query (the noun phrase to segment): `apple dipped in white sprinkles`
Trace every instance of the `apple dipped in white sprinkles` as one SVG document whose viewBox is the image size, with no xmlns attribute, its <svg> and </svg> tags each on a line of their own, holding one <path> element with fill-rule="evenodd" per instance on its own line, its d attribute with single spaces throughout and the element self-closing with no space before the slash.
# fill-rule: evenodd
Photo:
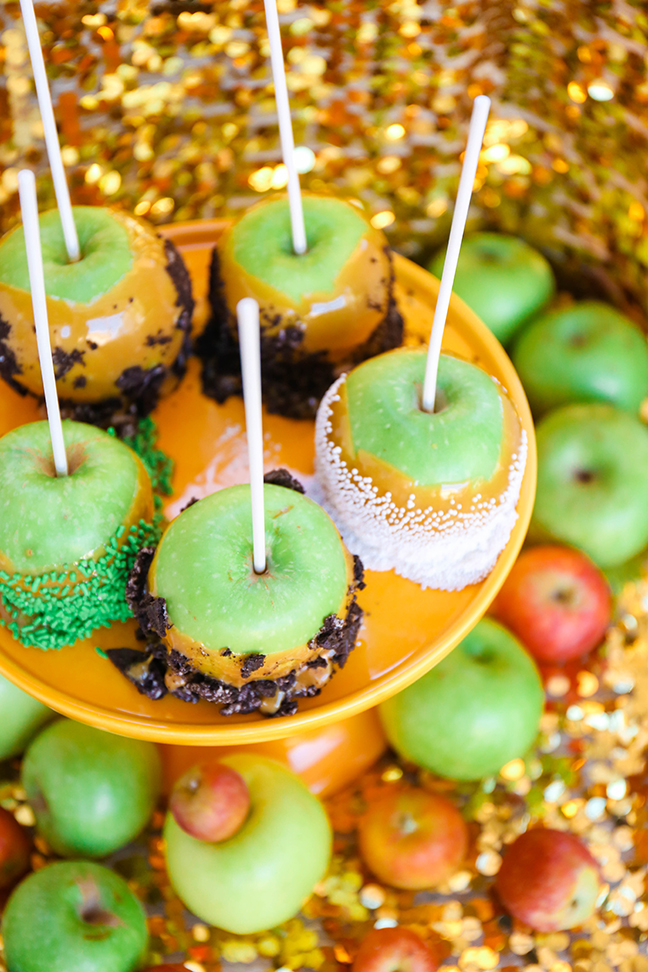
<svg viewBox="0 0 648 972">
<path fill-rule="evenodd" d="M 445 354 L 440 357 L 437 390 L 437 411 L 429 414 L 420 407 L 420 391 L 425 373 L 426 350 L 409 348 L 393 351 L 363 363 L 333 385 L 321 403 L 316 422 L 316 470 L 325 508 L 329 511 L 349 548 L 361 557 L 366 569 L 392 570 L 426 587 L 454 591 L 483 579 L 492 570 L 514 527 L 527 454 L 527 439 L 510 397 L 498 382 L 473 364 Z"/>
</svg>

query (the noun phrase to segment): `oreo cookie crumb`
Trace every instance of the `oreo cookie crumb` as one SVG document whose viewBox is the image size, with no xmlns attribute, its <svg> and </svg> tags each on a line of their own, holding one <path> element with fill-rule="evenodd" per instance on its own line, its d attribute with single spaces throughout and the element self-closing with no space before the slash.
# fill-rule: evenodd
<svg viewBox="0 0 648 972">
<path fill-rule="evenodd" d="M 184 512 L 194 505 L 199 502 L 198 497 L 193 497 L 180 509 L 180 513 Z"/>
<path fill-rule="evenodd" d="M 57 380 L 61 379 L 77 364 L 85 366 L 84 358 L 85 352 L 74 349 L 70 352 L 65 352 L 63 348 L 56 346 L 52 352 L 52 358 L 55 370 L 55 376 Z"/>
<path fill-rule="evenodd" d="M 332 364 L 325 352 L 307 353 L 302 350 L 303 332 L 296 326 L 281 327 L 281 315 L 270 316 L 261 314 L 261 347 L 263 398 L 269 412 L 296 418 L 313 418 L 321 399 L 340 372 L 341 366 Z M 210 267 L 210 298 L 213 316 L 196 343 L 196 352 L 203 362 L 202 379 L 203 393 L 222 404 L 229 396 L 242 394 L 239 349 L 231 319 L 225 300 L 218 253 L 215 247 Z M 385 317 L 363 345 L 356 349 L 344 368 L 350 367 L 370 357 L 399 346 L 402 342 L 404 325 L 393 296 L 394 274 L 390 255 L 391 276 L 387 283 L 388 299 Z M 279 332 L 268 335 L 267 330 L 278 328 Z"/>
<path fill-rule="evenodd" d="M 129 648 L 114 648 L 105 650 L 105 655 L 118 669 L 121 673 L 127 677 L 140 693 L 153 700 L 159 699 L 165 696 L 168 692 L 165 682 L 166 667 L 162 661 L 155 657 L 152 653 Z"/>
<path fill-rule="evenodd" d="M 14 376 L 22 373 L 22 370 L 18 363 L 14 352 L 5 339 L 9 337 L 11 330 L 11 325 L 0 315 L 0 377 L 16 391 L 23 396 L 28 394 L 27 389 L 16 381 Z"/>
<path fill-rule="evenodd" d="M 271 484 L 287 488 L 302 494 L 306 494 L 304 488 L 300 482 L 295 478 L 284 468 L 279 468 L 268 472 L 264 476 L 264 483 Z"/>
<path fill-rule="evenodd" d="M 241 675 L 243 678 L 247 678 L 256 671 L 263 666 L 266 657 L 262 654 L 247 654 L 241 666 Z"/>
<path fill-rule="evenodd" d="M 153 635 L 163 639 L 167 630 L 172 627 L 168 614 L 165 598 L 152 596 L 146 588 L 148 574 L 156 549 L 152 547 L 143 547 L 138 553 L 126 583 L 125 596 L 127 603 L 144 634 L 148 636 Z"/>
</svg>

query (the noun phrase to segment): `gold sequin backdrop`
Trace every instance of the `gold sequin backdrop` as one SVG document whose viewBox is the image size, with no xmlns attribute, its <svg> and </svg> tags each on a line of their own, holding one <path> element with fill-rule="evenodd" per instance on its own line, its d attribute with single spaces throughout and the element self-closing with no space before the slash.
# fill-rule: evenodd
<svg viewBox="0 0 648 972">
<path fill-rule="evenodd" d="M 436 0 L 338 0 L 314 3 L 278 0 L 303 186 L 316 191 L 331 188 L 362 199 L 373 218 L 403 253 L 422 260 L 446 237 L 472 99 L 482 91 L 493 98 L 493 109 L 479 171 L 472 224 L 518 232 L 565 265 L 574 289 L 608 296 L 639 318 L 648 307 L 648 191 L 646 156 L 648 145 L 648 7 L 644 1 L 486 0 L 454 4 Z M 74 201 L 125 207 L 159 222 L 233 213 L 286 182 L 280 155 L 261 0 L 108 0 L 98 3 L 64 0 L 36 5 Z M 43 206 L 53 200 L 18 1 L 4 0 L 0 9 L 0 202 L 5 230 L 17 217 L 16 175 L 23 163 L 37 167 Z"/>
</svg>

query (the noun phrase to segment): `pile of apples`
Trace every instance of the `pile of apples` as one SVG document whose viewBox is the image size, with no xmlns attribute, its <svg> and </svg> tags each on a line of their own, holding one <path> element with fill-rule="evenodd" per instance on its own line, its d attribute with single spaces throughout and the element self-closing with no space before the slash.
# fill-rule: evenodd
<svg viewBox="0 0 648 972">
<path fill-rule="evenodd" d="M 22 762 L 22 781 L 40 833 L 61 860 L 25 877 L 10 895 L 1 924 L 9 972 L 67 972 L 76 967 L 101 972 L 136 972 L 145 961 L 148 937 L 143 907 L 120 877 L 97 861 L 133 840 L 146 825 L 160 799 L 160 765 L 157 747 L 61 719 L 0 677 L 0 758 L 11 757 L 28 745 Z M 582 553 L 559 545 L 534 546 L 521 555 L 493 607 L 493 618 L 484 619 L 438 667 L 382 706 L 379 712 L 390 742 L 404 760 L 451 780 L 476 780 L 495 774 L 508 761 L 526 753 L 535 740 L 545 697 L 537 664 L 554 666 L 581 657 L 599 644 L 611 617 L 611 596 L 604 576 Z M 203 921 L 236 934 L 252 933 L 277 926 L 295 915 L 327 871 L 332 843 L 331 827 L 323 806 L 296 775 L 278 762 L 248 752 L 194 767 L 177 780 L 170 797 L 164 832 L 168 876 L 180 898 Z M 464 862 L 469 845 L 468 828 L 459 808 L 446 796 L 406 783 L 390 785 L 367 808 L 358 828 L 358 845 L 367 870 L 387 886 L 415 890 L 433 888 L 445 882 Z M 600 887 L 600 870 L 579 837 L 539 827 L 522 835 L 508 849 L 494 889 L 503 907 L 531 928 L 544 931 L 575 927 L 592 913 Z M 366 937 L 355 960 L 354 972 L 379 972 L 386 968 L 433 972 L 437 960 L 411 929 L 378 927 Z M 9 812 L 0 812 L 0 888 L 9 889 L 28 871 L 32 839 Z"/>
<path fill-rule="evenodd" d="M 498 301 L 477 307 L 497 335 L 513 344 L 513 356 L 538 419 L 539 487 L 530 538 L 536 543 L 521 554 L 487 617 L 432 671 L 379 708 L 387 738 L 402 760 L 451 781 L 475 781 L 496 775 L 503 765 L 526 754 L 535 742 L 544 705 L 543 673 L 585 657 L 599 645 L 611 620 L 612 598 L 603 571 L 641 552 L 648 542 L 648 433 L 637 413 L 648 392 L 648 348 L 636 326 L 606 305 L 591 301 L 541 313 L 555 286 L 546 261 L 520 241 L 479 237 L 465 242 L 456 287 L 469 303 L 497 293 Z M 41 836 L 62 860 L 28 875 L 32 837 L 8 812 L 0 810 L 0 892 L 10 893 L 2 919 L 5 958 L 10 972 L 137 972 L 146 961 L 147 933 L 143 908 L 121 877 L 97 862 L 134 839 L 147 824 L 161 797 L 159 754 L 155 747 L 61 719 L 0 677 L 0 760 L 23 753 L 22 780 Z M 300 778 L 278 762 L 250 753 L 239 753 L 193 768 L 177 781 L 170 798 L 163 835 L 170 882 L 186 906 L 206 923 L 245 935 L 277 926 L 294 915 L 327 871 L 332 845 L 331 827 L 323 806 Z M 458 805 L 445 795 L 403 781 L 387 787 L 367 808 L 358 825 L 358 846 L 367 870 L 386 885 L 415 891 L 441 886 L 465 861 L 470 835 Z M 602 880 L 597 862 L 576 835 L 535 826 L 508 847 L 493 890 L 503 908 L 531 929 L 546 932 L 577 927 L 594 911 Z M 354 972 L 434 972 L 437 961 L 411 929 L 378 927 L 365 936 L 354 963 Z"/>
</svg>

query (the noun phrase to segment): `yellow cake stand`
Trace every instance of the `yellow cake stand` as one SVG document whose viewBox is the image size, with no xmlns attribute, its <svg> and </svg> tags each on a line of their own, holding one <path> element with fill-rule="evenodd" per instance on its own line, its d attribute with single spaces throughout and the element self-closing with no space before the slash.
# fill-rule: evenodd
<svg viewBox="0 0 648 972">
<path fill-rule="evenodd" d="M 364 735 L 373 734 L 370 750 L 377 755 L 383 745 L 374 714 L 366 711 L 411 683 L 437 664 L 472 628 L 484 614 L 506 578 L 523 543 L 532 511 L 536 480 L 536 459 L 533 423 L 523 389 L 507 355 L 489 330 L 459 298 L 452 296 L 443 347 L 476 362 L 505 385 L 514 400 L 529 440 L 529 455 L 518 508 L 519 517 L 509 541 L 491 574 L 481 583 L 458 592 L 422 591 L 417 585 L 390 572 L 367 572 L 366 587 L 359 598 L 366 615 L 359 642 L 348 662 L 317 698 L 301 701 L 296 715 L 272 720 L 255 715 L 223 717 L 209 703 L 186 704 L 170 696 L 156 702 L 143 697 L 95 648 L 136 645 L 133 624 L 120 624 L 59 652 L 22 647 L 5 629 L 0 629 L 0 672 L 23 689 L 66 716 L 119 734 L 181 746 L 222 746 L 263 744 L 268 752 L 282 753 L 294 768 L 315 765 L 320 756 L 334 761 L 346 751 L 348 760 Z M 247 478 L 243 401 L 234 397 L 221 406 L 201 394 L 199 361 L 192 359 L 188 373 L 178 390 L 160 403 L 153 416 L 159 429 L 159 446 L 175 459 L 174 491 L 166 506 L 167 516 L 175 516 L 188 501 Z M 407 343 L 420 343 L 429 335 L 439 282 L 424 270 L 397 254 L 395 261 L 397 300 L 406 322 Z M 313 423 L 264 415 L 266 469 L 284 466 L 305 478 L 313 474 Z M 191 274 L 197 299 L 197 325 L 203 327 L 208 316 L 207 287 L 210 253 L 225 224 L 214 220 L 166 226 L 163 231 L 180 248 Z M 0 390 L 0 434 L 39 417 L 37 404 L 32 398 L 22 398 L 2 383 Z"/>
</svg>

